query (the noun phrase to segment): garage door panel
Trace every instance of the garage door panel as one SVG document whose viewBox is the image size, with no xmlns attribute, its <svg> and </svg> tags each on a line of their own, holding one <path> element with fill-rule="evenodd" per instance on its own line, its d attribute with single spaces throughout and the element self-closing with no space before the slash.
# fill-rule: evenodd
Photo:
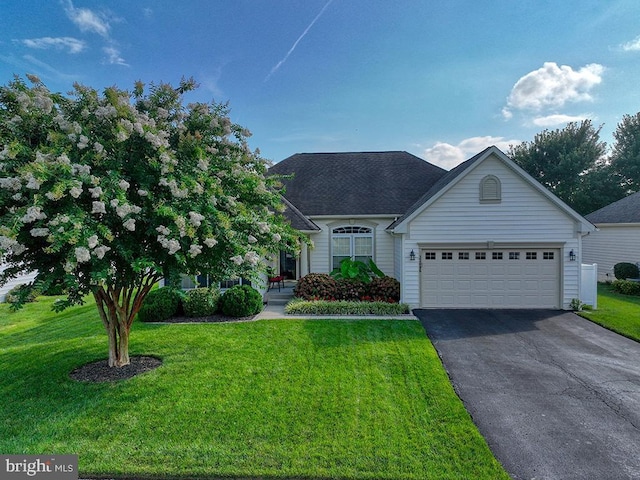
<svg viewBox="0 0 640 480">
<path fill-rule="evenodd" d="M 528 247 L 508 251 L 484 250 L 445 250 L 453 253 L 444 255 L 440 252 L 429 255 L 430 259 L 422 262 L 421 286 L 422 292 L 422 307 L 491 308 L 560 308 L 560 259 L 559 250 Z M 552 258 L 544 252 L 553 252 Z M 423 252 L 422 259 L 426 258 Z"/>
</svg>

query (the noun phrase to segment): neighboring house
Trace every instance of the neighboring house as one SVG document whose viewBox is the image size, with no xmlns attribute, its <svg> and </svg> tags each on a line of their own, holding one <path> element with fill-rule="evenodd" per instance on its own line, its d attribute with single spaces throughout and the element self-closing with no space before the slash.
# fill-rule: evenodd
<svg viewBox="0 0 640 480">
<path fill-rule="evenodd" d="M 283 181 L 287 213 L 293 225 L 308 234 L 314 245 L 311 250 L 304 247 L 295 264 L 294 276 L 298 278 L 310 272 L 328 273 L 345 258 L 373 259 L 381 270 L 401 281 L 402 300 L 413 307 L 506 308 L 568 308 L 573 298 L 579 298 L 582 236 L 594 230 L 594 226 L 562 202 L 495 147 L 490 147 L 448 172 L 406 152 L 375 152 L 296 154 L 272 166 L 268 174 L 293 175 Z"/>
<path fill-rule="evenodd" d="M 598 230 L 592 233 L 583 239 L 583 262 L 588 263 L 598 263 L 598 280 L 603 281 L 614 281 L 613 266 L 617 263 L 624 262 L 635 263 L 640 262 L 640 192 L 637 192 L 585 216 L 588 220 L 596 226 Z"/>
</svg>

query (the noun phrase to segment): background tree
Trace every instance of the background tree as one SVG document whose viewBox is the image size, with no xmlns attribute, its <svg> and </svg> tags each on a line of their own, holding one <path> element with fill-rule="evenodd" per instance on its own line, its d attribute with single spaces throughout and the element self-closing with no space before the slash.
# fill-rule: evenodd
<svg viewBox="0 0 640 480">
<path fill-rule="evenodd" d="M 605 161 L 606 143 L 599 139 L 600 130 L 593 127 L 590 120 L 585 120 L 579 123 L 571 122 L 565 128 L 552 131 L 546 130 L 536 135 L 533 141 L 510 147 L 508 154 L 516 163 L 566 203 L 580 213 L 585 214 L 620 198 L 615 176 L 610 173 L 609 165 Z M 607 192 L 606 198 L 595 195 L 594 186 L 600 192 Z"/>
<path fill-rule="evenodd" d="M 101 92 L 76 84 L 71 97 L 51 93 L 39 79 L 30 76 L 31 88 L 19 77 L 0 89 L 0 255 L 9 268 L 3 273 L 0 283 L 25 271 L 38 271 L 35 283 L 42 289 L 61 281 L 69 295 L 54 307 L 58 309 L 83 302 L 83 295 L 92 293 L 109 339 L 109 366 L 121 366 L 129 363 L 128 344 L 131 324 L 147 293 L 160 278 L 204 272 L 219 279 L 235 276 L 257 277 L 266 255 L 297 244 L 296 232 L 287 225 L 280 214 L 281 203 L 275 179 L 265 178 L 266 162 L 248 148 L 246 140 L 250 132 L 229 120 L 227 105 L 195 103 L 183 106 L 182 95 L 196 86 L 192 80 L 183 80 L 176 89 L 167 84 L 152 85 L 147 93 L 139 82 L 132 93 L 111 87 Z"/>
<path fill-rule="evenodd" d="M 615 140 L 611 157 L 611 165 L 616 174 L 620 176 L 627 194 L 633 192 L 640 191 L 640 112 L 632 116 L 626 114 L 618 125 L 613 135 Z"/>
</svg>

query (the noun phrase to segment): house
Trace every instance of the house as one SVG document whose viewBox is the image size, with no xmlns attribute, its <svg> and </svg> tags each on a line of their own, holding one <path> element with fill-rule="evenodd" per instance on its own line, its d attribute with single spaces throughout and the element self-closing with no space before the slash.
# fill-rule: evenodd
<svg viewBox="0 0 640 480">
<path fill-rule="evenodd" d="M 406 152 L 308 153 L 295 154 L 269 168 L 269 175 L 291 175 L 283 179 L 286 212 L 293 223 L 310 237 L 314 248 L 304 248 L 295 263 L 295 278 L 311 272 L 328 273 L 346 257 L 362 260 L 373 259 L 382 271 L 401 282 L 402 300 L 415 308 L 568 308 L 573 298 L 579 298 L 582 237 L 595 227 L 557 198 L 495 147 L 490 147 L 448 172 Z"/>
<path fill-rule="evenodd" d="M 614 281 L 613 267 L 616 263 L 625 262 L 635 263 L 640 262 L 640 192 L 637 192 L 587 215 L 585 218 L 594 224 L 598 230 L 593 232 L 583 239 L 583 260 L 587 263 L 598 263 L 598 281 Z"/>
</svg>

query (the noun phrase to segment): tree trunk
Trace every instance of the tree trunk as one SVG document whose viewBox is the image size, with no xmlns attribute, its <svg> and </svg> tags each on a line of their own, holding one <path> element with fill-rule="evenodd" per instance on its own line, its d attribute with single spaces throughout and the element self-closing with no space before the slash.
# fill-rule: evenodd
<svg viewBox="0 0 640 480">
<path fill-rule="evenodd" d="M 137 285 L 124 287 L 110 286 L 98 286 L 94 288 L 93 293 L 99 313 L 108 336 L 109 349 L 108 366 L 113 367 L 120 367 L 130 364 L 129 349 L 129 336 L 133 320 L 142 305 L 144 299 L 153 286 L 160 278 L 157 274 L 146 277 L 142 277 Z"/>
</svg>

